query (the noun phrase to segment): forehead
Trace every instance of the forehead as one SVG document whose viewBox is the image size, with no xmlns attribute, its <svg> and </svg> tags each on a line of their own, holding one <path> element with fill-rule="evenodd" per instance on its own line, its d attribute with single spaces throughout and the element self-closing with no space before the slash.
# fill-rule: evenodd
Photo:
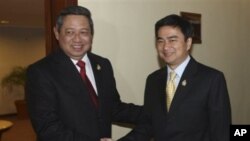
<svg viewBox="0 0 250 141">
<path fill-rule="evenodd" d="M 82 15 L 68 15 L 64 17 L 63 20 L 63 25 L 61 26 L 78 26 L 80 25 L 85 26 L 89 26 L 89 22 L 87 17 Z"/>
<path fill-rule="evenodd" d="M 157 33 L 157 36 L 160 37 L 164 38 L 165 36 L 165 38 L 175 36 L 177 36 L 175 37 L 182 36 L 180 37 L 184 36 L 179 27 L 173 26 L 163 26 L 160 28 L 159 29 Z"/>
</svg>

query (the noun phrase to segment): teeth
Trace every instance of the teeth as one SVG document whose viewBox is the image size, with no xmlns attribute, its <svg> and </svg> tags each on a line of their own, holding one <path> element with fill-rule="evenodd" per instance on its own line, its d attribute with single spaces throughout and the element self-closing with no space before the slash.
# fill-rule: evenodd
<svg viewBox="0 0 250 141">
<path fill-rule="evenodd" d="M 77 49 L 82 47 L 80 46 L 73 46 L 73 48 L 77 48 Z"/>
</svg>

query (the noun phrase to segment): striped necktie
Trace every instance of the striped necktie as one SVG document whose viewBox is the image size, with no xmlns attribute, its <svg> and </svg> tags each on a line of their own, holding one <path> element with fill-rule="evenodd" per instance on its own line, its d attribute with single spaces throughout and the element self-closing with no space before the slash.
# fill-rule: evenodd
<svg viewBox="0 0 250 141">
<path fill-rule="evenodd" d="M 96 93 L 91 83 L 86 74 L 85 67 L 85 63 L 83 61 L 79 60 L 77 63 L 77 64 L 80 68 L 80 74 L 82 78 L 82 79 L 86 85 L 88 90 L 88 92 L 95 107 L 98 108 L 99 104 L 98 102 L 98 98 Z"/>
<path fill-rule="evenodd" d="M 167 96 L 166 100 L 167 106 L 167 110 L 169 111 L 171 104 L 171 103 L 173 99 L 176 88 L 174 80 L 175 80 L 176 74 L 174 71 L 171 71 L 170 74 L 170 78 L 167 82 L 166 91 Z"/>
</svg>

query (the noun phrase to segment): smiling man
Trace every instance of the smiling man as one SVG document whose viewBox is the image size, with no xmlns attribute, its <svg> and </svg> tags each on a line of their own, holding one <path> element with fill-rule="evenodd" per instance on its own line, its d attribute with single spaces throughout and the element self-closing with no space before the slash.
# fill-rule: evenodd
<svg viewBox="0 0 250 141">
<path fill-rule="evenodd" d="M 54 29 L 55 36 L 59 43 L 59 49 L 35 63 L 29 66 L 27 71 L 26 98 L 28 104 L 28 108 L 32 124 L 37 135 L 37 141 L 111 141 L 111 123 L 116 122 L 137 123 L 140 119 L 142 108 L 134 105 L 121 102 L 120 97 L 116 88 L 116 84 L 111 64 L 109 60 L 90 52 L 92 45 L 94 31 L 94 27 L 90 11 L 84 7 L 78 6 L 73 6 L 63 9 L 56 21 L 56 25 Z"/>
<path fill-rule="evenodd" d="M 144 107 L 148 116 L 148 121 L 143 124 L 138 125 L 133 131 L 118 141 L 148 141 L 153 137 L 155 141 L 229 141 L 229 129 L 231 122 L 231 111 L 228 92 L 225 79 L 223 73 L 213 68 L 204 65 L 196 61 L 190 54 L 190 50 L 192 45 L 193 29 L 191 24 L 178 15 L 169 15 L 159 20 L 155 25 L 156 47 L 159 56 L 166 64 L 162 69 L 157 70 L 148 76 L 146 83 L 144 102 Z"/>
</svg>

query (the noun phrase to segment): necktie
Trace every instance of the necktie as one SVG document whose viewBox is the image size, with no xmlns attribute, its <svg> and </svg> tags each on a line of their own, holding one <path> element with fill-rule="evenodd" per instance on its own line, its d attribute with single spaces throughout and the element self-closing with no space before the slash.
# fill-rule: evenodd
<svg viewBox="0 0 250 141">
<path fill-rule="evenodd" d="M 170 78 L 167 83 L 166 89 L 167 97 L 167 110 L 169 111 L 173 97 L 174 97 L 175 89 L 176 89 L 174 80 L 176 76 L 176 73 L 173 71 L 171 71 L 170 74 Z"/>
<path fill-rule="evenodd" d="M 99 105 L 97 96 L 95 91 L 91 83 L 86 74 L 85 65 L 86 64 L 82 61 L 80 59 L 77 63 L 77 64 L 80 68 L 80 74 L 82 78 L 82 79 L 85 83 L 87 87 L 88 91 L 88 92 L 95 107 L 98 108 Z"/>
</svg>

